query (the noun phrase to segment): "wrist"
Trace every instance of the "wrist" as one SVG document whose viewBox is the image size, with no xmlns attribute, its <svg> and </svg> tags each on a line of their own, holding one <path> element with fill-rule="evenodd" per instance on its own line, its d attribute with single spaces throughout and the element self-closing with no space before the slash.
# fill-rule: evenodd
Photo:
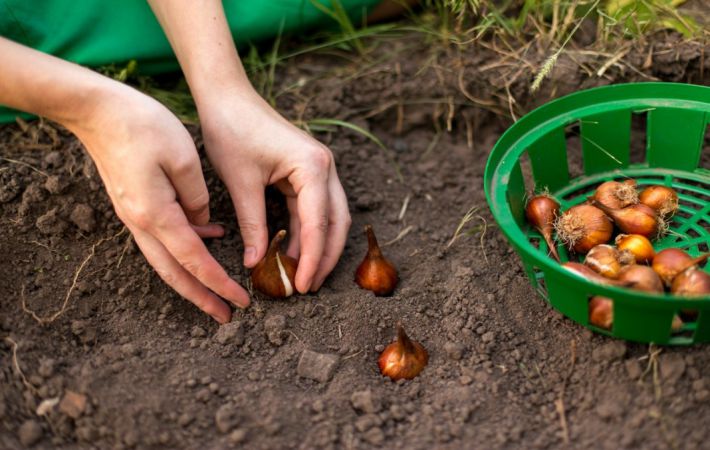
<svg viewBox="0 0 710 450">
<path fill-rule="evenodd" d="M 47 117 L 61 124 L 76 134 L 86 131 L 99 128 L 99 123 L 103 121 L 109 111 L 120 106 L 121 100 L 126 98 L 133 89 L 116 81 L 97 74 L 93 74 L 82 83 L 81 88 L 76 88 L 57 111 Z"/>
</svg>

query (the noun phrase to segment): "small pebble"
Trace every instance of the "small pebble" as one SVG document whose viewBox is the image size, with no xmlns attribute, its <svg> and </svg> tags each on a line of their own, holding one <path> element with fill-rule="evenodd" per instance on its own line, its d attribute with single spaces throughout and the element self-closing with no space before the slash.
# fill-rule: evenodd
<svg viewBox="0 0 710 450">
<path fill-rule="evenodd" d="M 319 353 L 308 349 L 303 351 L 299 359 L 297 370 L 298 375 L 304 378 L 307 378 L 324 383 L 331 379 L 335 371 L 340 359 L 338 355 Z"/>
</svg>

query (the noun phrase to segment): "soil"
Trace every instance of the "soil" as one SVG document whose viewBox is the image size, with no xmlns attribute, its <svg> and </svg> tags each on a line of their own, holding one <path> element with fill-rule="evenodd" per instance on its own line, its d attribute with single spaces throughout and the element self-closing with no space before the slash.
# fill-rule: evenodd
<svg viewBox="0 0 710 450">
<path fill-rule="evenodd" d="M 380 38 L 376 58 L 360 59 L 344 53 L 308 54 L 287 60 L 276 72 L 277 105 L 290 119 L 336 118 L 356 123 L 382 139 L 391 154 L 356 132 L 340 129 L 316 135 L 332 149 L 351 205 L 353 224 L 342 259 L 319 293 L 277 301 L 255 296 L 251 308 L 235 312 L 233 322 L 221 327 L 165 286 L 143 259 L 113 211 L 96 170 L 79 142 L 64 130 L 43 120 L 0 127 L 0 208 L 2 220 L 0 278 L 0 448 L 120 449 L 127 448 L 343 448 L 448 449 L 471 448 L 707 448 L 710 407 L 710 355 L 705 347 L 662 348 L 619 341 L 593 334 L 557 313 L 530 287 L 517 257 L 490 217 L 481 185 L 488 151 L 512 120 L 544 101 L 579 89 L 615 82 L 656 79 L 710 84 L 708 46 L 662 32 L 643 44 L 634 45 L 599 77 L 595 73 L 615 55 L 578 51 L 565 53 L 537 96 L 527 91 L 534 74 L 549 53 L 531 43 L 514 44 L 513 50 L 488 42 L 458 50 L 413 33 Z M 379 375 L 376 362 L 380 351 L 392 340 L 397 320 L 430 352 L 429 366 L 414 381 L 394 382 Z M 364 224 L 374 224 L 384 251 L 399 269 L 401 281 L 393 297 L 376 297 L 354 285 L 353 274 L 365 252 Z M 227 193 L 204 158 L 214 217 L 229 229 L 224 239 L 207 241 L 209 249 L 237 280 L 246 284 L 249 275 L 241 265 L 242 246 Z M 269 195 L 272 232 L 286 223 L 281 198 Z M 453 234 L 471 207 L 474 217 L 451 244 Z M 311 365 L 298 367 L 304 350 L 336 356 L 305 354 Z M 30 312 L 56 319 L 42 326 Z M 190 129 L 201 147 L 198 127 Z M 398 181 L 393 160 L 404 180 Z"/>
</svg>

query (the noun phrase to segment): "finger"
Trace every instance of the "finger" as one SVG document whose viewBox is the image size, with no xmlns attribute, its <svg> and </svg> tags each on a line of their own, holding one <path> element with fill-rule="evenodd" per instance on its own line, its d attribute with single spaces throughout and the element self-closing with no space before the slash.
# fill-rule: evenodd
<svg viewBox="0 0 710 450">
<path fill-rule="evenodd" d="M 289 242 L 287 250 L 287 255 L 298 260 L 300 252 L 300 220 L 298 214 L 297 201 L 296 197 L 287 197 L 286 199 L 290 217 L 289 222 Z"/>
<path fill-rule="evenodd" d="M 300 222 L 300 257 L 295 280 L 297 290 L 302 293 L 308 293 L 323 253 L 328 225 L 328 176 L 315 176 L 298 191 L 297 206 Z"/>
<path fill-rule="evenodd" d="M 268 241 L 268 231 L 266 221 L 265 197 L 263 184 L 257 180 L 250 181 L 242 180 L 228 187 L 236 212 L 241 235 L 244 243 L 244 265 L 249 268 L 253 267 L 264 257 Z"/>
<path fill-rule="evenodd" d="M 213 293 L 184 269 L 178 263 L 157 240 L 148 234 L 132 228 L 133 235 L 137 244 L 149 263 L 163 280 L 183 297 L 193 303 L 201 310 L 209 315 L 220 323 L 227 323 L 231 318 L 231 309 Z"/>
<path fill-rule="evenodd" d="M 311 288 L 312 292 L 318 290 L 337 263 L 341 256 L 347 239 L 348 232 L 350 228 L 351 220 L 347 202 L 347 198 L 335 170 L 333 165 L 328 183 L 329 185 L 329 223 L 327 237 L 324 252 L 322 257 Z"/>
<path fill-rule="evenodd" d="M 162 164 L 163 169 L 170 180 L 178 196 L 178 201 L 190 223 L 197 225 L 206 225 L 209 221 L 209 196 L 200 161 L 196 150 L 193 145 L 191 149 L 182 149 L 174 159 Z"/>
<path fill-rule="evenodd" d="M 218 224 L 211 223 L 206 225 L 195 225 L 191 224 L 191 226 L 196 233 L 203 239 L 208 238 L 220 238 L 224 236 L 225 232 L 224 227 Z"/>
<path fill-rule="evenodd" d="M 239 307 L 246 307 L 249 303 L 249 298 L 247 293 L 240 285 L 230 278 L 222 267 L 212 256 L 208 251 L 203 242 L 181 213 L 179 206 L 175 203 L 173 207 L 167 207 L 161 217 L 161 221 L 154 227 L 154 234 L 172 256 L 178 261 L 181 266 L 208 288 L 218 295 Z"/>
</svg>

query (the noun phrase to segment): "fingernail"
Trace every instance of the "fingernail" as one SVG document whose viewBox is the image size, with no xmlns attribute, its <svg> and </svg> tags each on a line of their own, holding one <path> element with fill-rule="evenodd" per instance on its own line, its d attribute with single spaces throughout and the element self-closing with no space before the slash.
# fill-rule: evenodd
<svg viewBox="0 0 710 450">
<path fill-rule="evenodd" d="M 296 289 L 298 290 L 300 294 L 308 294 L 308 293 L 310 290 L 313 283 L 312 280 L 308 282 L 307 283 L 304 289 Z"/>
<path fill-rule="evenodd" d="M 245 248 L 244 261 L 244 265 L 246 266 L 250 266 L 256 263 L 258 261 L 255 261 L 256 257 L 256 248 L 251 246 Z"/>
</svg>

